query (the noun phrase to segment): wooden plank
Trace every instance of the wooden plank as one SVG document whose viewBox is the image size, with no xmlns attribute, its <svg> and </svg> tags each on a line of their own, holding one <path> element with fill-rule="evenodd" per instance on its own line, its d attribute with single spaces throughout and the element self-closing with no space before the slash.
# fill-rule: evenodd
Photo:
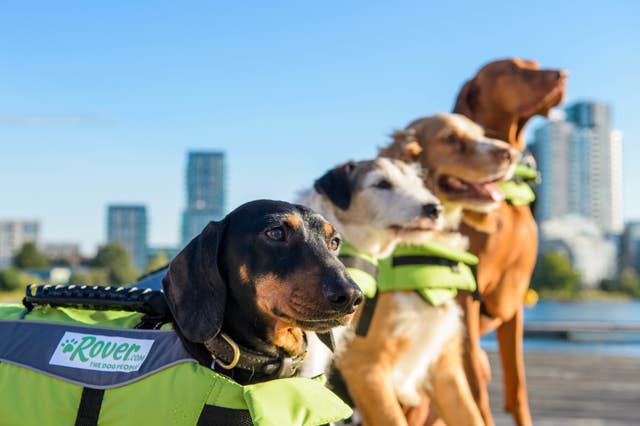
<svg viewBox="0 0 640 426">
<path fill-rule="evenodd" d="M 640 358 L 592 354 L 527 352 L 525 358 L 529 399 L 534 425 L 611 425 L 615 426 L 640 424 Z M 492 411 L 498 426 L 514 424 L 510 416 L 503 411 L 503 396 L 502 373 L 498 354 L 490 353 L 493 377 L 489 387 Z"/>
</svg>

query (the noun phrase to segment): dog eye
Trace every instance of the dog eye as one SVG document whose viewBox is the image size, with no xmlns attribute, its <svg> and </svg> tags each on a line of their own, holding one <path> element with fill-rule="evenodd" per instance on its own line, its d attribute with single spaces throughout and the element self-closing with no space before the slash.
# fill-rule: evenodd
<svg viewBox="0 0 640 426">
<path fill-rule="evenodd" d="M 266 231 L 265 235 L 266 234 L 270 239 L 277 241 L 284 241 L 285 239 L 285 232 L 283 228 L 281 227 L 277 227 Z"/>
<path fill-rule="evenodd" d="M 341 241 L 340 238 L 336 237 L 335 237 L 331 239 L 329 243 L 329 247 L 331 251 L 336 251 L 339 249 Z"/>
<path fill-rule="evenodd" d="M 375 188 L 380 189 L 387 190 L 392 188 L 392 184 L 387 180 L 383 179 L 384 180 L 381 180 L 374 185 Z"/>
<path fill-rule="evenodd" d="M 455 144 L 457 141 L 457 137 L 454 135 L 450 135 L 443 141 L 447 144 Z"/>
</svg>

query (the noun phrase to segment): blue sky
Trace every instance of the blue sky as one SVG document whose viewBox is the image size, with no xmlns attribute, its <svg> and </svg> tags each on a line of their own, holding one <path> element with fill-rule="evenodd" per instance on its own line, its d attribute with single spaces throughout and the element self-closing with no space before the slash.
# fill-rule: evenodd
<svg viewBox="0 0 640 426">
<path fill-rule="evenodd" d="M 567 102 L 587 98 L 613 105 L 615 127 L 624 131 L 625 218 L 640 219 L 640 198 L 634 184 L 640 180 L 640 107 L 639 2 L 630 1 L 598 2 L 571 1 L 503 2 L 379 2 L 375 1 L 297 2 L 92 2 L 80 1 L 36 2 L 14 1 L 0 4 L 0 218 L 34 218 L 42 220 L 42 236 L 45 241 L 80 241 L 88 254 L 105 238 L 106 206 L 109 202 L 137 202 L 149 206 L 151 244 L 175 244 L 178 240 L 180 213 L 185 203 L 184 184 L 186 153 L 189 149 L 223 149 L 228 157 L 228 210 L 255 197 L 292 200 L 297 190 L 307 187 L 328 168 L 346 160 L 372 157 L 393 131 L 419 116 L 450 110 L 459 87 L 484 63 L 497 58 L 515 56 L 538 60 L 545 67 L 563 67 L 570 72 Z"/>
</svg>

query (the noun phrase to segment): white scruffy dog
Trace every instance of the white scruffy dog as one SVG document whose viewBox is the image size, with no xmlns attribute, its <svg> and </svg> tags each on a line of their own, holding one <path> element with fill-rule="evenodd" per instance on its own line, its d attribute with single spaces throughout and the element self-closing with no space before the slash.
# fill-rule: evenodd
<svg viewBox="0 0 640 426">
<path fill-rule="evenodd" d="M 321 214 L 336 227 L 346 241 L 358 250 L 378 258 L 383 258 L 390 255 L 398 243 L 407 239 L 430 238 L 434 230 L 443 228 L 444 224 L 440 214 L 442 208 L 438 199 L 424 186 L 420 168 L 401 161 L 384 158 L 368 161 L 350 162 L 334 168 L 317 180 L 313 188 L 301 192 L 297 201 Z M 301 371 L 302 375 L 310 377 L 326 372 L 332 356 L 331 352 L 321 343 L 315 335 L 309 335 L 309 350 Z M 333 331 L 338 352 L 343 345 L 342 342 L 350 333 L 345 334 L 346 327 L 339 327 Z"/>
<path fill-rule="evenodd" d="M 444 229 L 456 229 L 459 218 L 459 209 L 443 215 L 440 202 L 424 185 L 420 170 L 417 166 L 385 158 L 346 164 L 333 169 L 317 180 L 313 188 L 301 193 L 298 202 L 320 213 L 341 233 L 345 240 L 359 251 L 380 258 L 389 257 L 398 243 L 421 244 L 437 239 L 466 250 L 467 240 L 456 232 L 448 233 Z M 403 339 L 406 345 L 393 364 L 387 378 L 392 386 L 395 397 L 377 404 L 375 396 L 368 407 L 356 407 L 365 414 L 391 411 L 403 418 L 398 401 L 409 406 L 418 405 L 424 395 L 431 392 L 431 372 L 448 342 L 458 342 L 463 332 L 460 308 L 453 299 L 438 307 L 428 304 L 414 291 L 393 291 L 380 297 L 385 301 L 375 310 L 391 308 L 389 315 L 384 314 L 389 323 L 385 332 L 389 340 Z M 309 338 L 309 352 L 301 371 L 304 376 L 312 376 L 328 371 L 332 353 L 312 334 Z M 344 327 L 333 330 L 336 343 L 336 357 L 340 358 L 354 340 L 354 333 Z M 480 413 L 473 412 L 471 418 L 478 419 Z M 352 388 L 349 377 L 345 376 L 348 386 Z M 463 411 L 473 411 L 473 407 L 465 407 Z"/>
</svg>

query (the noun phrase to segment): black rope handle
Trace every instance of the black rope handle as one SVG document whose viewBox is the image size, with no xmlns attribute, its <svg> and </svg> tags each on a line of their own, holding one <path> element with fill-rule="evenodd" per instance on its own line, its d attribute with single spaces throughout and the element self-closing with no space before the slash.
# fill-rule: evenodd
<svg viewBox="0 0 640 426">
<path fill-rule="evenodd" d="M 68 307 L 97 310 L 117 310 L 139 312 L 152 316 L 161 317 L 169 316 L 170 312 L 162 291 L 147 288 L 127 287 L 76 285 L 36 285 L 32 284 L 27 287 L 23 304 L 29 312 L 37 306 L 48 305 L 54 307 Z"/>
</svg>

